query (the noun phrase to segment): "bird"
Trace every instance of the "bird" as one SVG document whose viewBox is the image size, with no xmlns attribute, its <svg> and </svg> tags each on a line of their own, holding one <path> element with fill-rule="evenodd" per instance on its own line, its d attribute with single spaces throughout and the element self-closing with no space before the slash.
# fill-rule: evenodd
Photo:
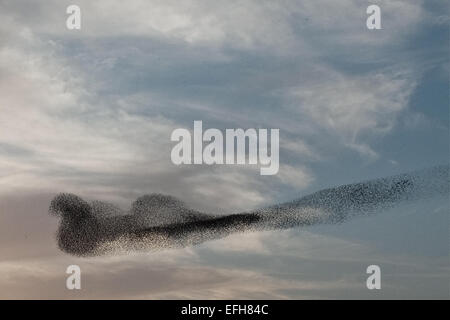
<svg viewBox="0 0 450 320">
<path fill-rule="evenodd" d="M 109 203 L 98 201 L 89 202 L 74 194 L 68 193 L 57 194 L 50 202 L 49 213 L 60 218 L 60 222 L 56 236 L 59 248 L 68 254 L 85 257 L 147 250 L 177 248 L 196 245 L 211 240 L 222 238 L 234 233 L 285 229 L 297 227 L 306 227 L 319 224 L 340 224 L 358 216 L 370 215 L 387 209 L 404 202 L 430 198 L 436 196 L 449 195 L 449 165 L 442 165 L 406 173 L 323 189 L 291 201 L 244 212 L 225 215 L 218 215 L 201 212 L 188 207 L 180 200 L 172 196 L 156 193 L 141 196 L 134 201 L 129 210 L 125 211 Z"/>
</svg>

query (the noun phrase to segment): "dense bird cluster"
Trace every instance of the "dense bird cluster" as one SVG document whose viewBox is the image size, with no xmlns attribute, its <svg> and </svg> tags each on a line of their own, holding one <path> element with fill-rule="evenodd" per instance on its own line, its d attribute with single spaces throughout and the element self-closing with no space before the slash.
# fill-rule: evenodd
<svg viewBox="0 0 450 320">
<path fill-rule="evenodd" d="M 123 211 L 113 205 L 98 201 L 88 202 L 75 195 L 63 193 L 56 196 L 50 204 L 50 212 L 60 217 L 61 221 L 57 235 L 58 244 L 61 250 L 77 256 L 90 256 L 128 252 L 130 251 L 180 247 L 198 244 L 208 240 L 224 237 L 232 233 L 247 231 L 281 229 L 325 223 L 334 224 L 343 222 L 355 216 L 372 214 L 402 202 L 449 194 L 449 166 L 438 166 L 433 168 L 395 176 L 325 189 L 287 203 L 275 205 L 250 212 L 220 216 L 202 213 L 188 208 L 179 200 L 171 196 L 156 194 L 142 196 L 135 201 L 128 212 Z"/>
</svg>

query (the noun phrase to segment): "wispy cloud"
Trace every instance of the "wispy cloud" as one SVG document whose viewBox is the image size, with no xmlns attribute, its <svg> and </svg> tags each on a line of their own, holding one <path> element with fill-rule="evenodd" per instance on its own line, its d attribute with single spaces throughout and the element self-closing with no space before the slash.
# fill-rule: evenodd
<svg viewBox="0 0 450 320">
<path fill-rule="evenodd" d="M 132 200 L 146 193 L 159 192 L 177 196 L 193 208 L 219 213 L 248 210 L 295 197 L 320 188 L 423 167 L 448 160 L 448 120 L 448 95 L 441 97 L 438 89 L 448 85 L 448 38 L 446 6 L 436 1 L 376 0 L 382 9 L 382 29 L 372 33 L 365 26 L 367 2 L 354 0 L 330 1 L 233 1 L 212 3 L 201 1 L 77 1 L 82 10 L 82 29 L 76 33 L 65 29 L 66 8 L 72 1 L 2 1 L 0 2 L 0 190 L 2 261 L 0 286 L 8 297 L 43 297 L 41 287 L 51 288 L 47 297 L 74 297 L 63 288 L 65 266 L 74 261 L 57 253 L 52 236 L 57 223 L 47 217 L 47 205 L 54 193 L 64 191 L 112 202 L 126 208 Z M 289 233 L 272 233 L 247 238 L 241 235 L 190 251 L 164 252 L 158 255 L 138 255 L 128 260 L 79 260 L 90 279 L 97 279 L 97 294 L 89 289 L 83 293 L 91 297 L 111 297 L 110 291 L 116 290 L 114 297 L 221 297 L 277 298 L 296 297 L 339 297 L 347 287 L 350 296 L 361 297 L 361 268 L 375 255 L 370 246 L 364 247 L 359 241 L 314 235 L 317 230 L 301 235 Z M 177 167 L 170 163 L 170 134 L 174 128 L 191 128 L 194 120 L 201 120 L 209 128 L 280 128 L 280 170 L 277 176 L 262 178 L 252 166 L 210 167 L 205 166 Z M 445 276 L 439 258 L 423 261 L 417 257 L 400 259 L 380 252 L 380 261 L 392 261 L 390 273 L 395 288 L 384 297 L 413 296 L 425 291 L 445 296 L 439 284 Z M 419 222 L 434 237 L 419 235 L 438 244 L 444 231 L 435 232 L 436 217 Z M 412 260 L 418 281 L 402 268 L 402 280 L 396 281 L 394 266 Z M 137 289 L 122 288 L 113 281 L 119 275 L 135 284 Z M 381 251 L 403 241 L 393 232 Z M 18 192 L 31 198 L 21 201 L 11 195 Z M 150 280 L 140 286 L 135 273 Z M 402 234 L 415 229 L 411 224 L 404 227 Z M 415 252 L 424 245 L 420 242 L 414 245 Z M 403 245 L 401 253 L 412 245 Z M 347 260 L 337 262 L 342 254 Z"/>
</svg>

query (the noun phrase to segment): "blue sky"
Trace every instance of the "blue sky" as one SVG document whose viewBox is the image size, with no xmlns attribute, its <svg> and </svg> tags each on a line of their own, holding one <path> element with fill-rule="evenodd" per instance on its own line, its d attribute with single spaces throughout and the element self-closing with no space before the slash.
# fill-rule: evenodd
<svg viewBox="0 0 450 320">
<path fill-rule="evenodd" d="M 52 262 L 49 273 L 71 260 L 50 247 L 52 220 L 46 216 L 46 201 L 56 192 L 74 192 L 90 199 L 108 200 L 125 208 L 138 196 L 156 191 L 176 196 L 195 208 L 219 214 L 251 209 L 295 198 L 321 188 L 393 174 L 449 162 L 449 117 L 448 4 L 444 1 L 308 1 L 229 1 L 225 2 L 189 1 L 95 1 L 78 1 L 82 14 L 82 28 L 78 31 L 65 29 L 65 10 L 71 1 L 0 1 L 0 6 L 0 137 L 0 195 L 4 208 L 2 229 L 23 228 L 43 241 L 33 244 L 4 230 L 2 240 L 21 254 L 9 250 L 0 263 L 0 269 L 14 270 L 14 266 L 45 265 L 46 258 Z M 274 297 L 326 297 L 359 295 L 360 271 L 372 257 L 386 262 L 391 273 L 406 271 L 423 275 L 419 283 L 398 281 L 385 296 L 420 296 L 419 286 L 429 286 L 439 297 L 449 293 L 438 284 L 448 277 L 448 228 L 442 228 L 448 221 L 448 202 L 441 199 L 431 203 L 418 204 L 340 226 L 236 236 L 194 249 L 168 254 L 169 258 L 161 258 L 166 267 L 182 266 L 200 277 L 206 268 L 223 275 L 223 283 L 211 282 L 205 286 L 219 297 L 238 296 L 256 297 L 266 291 Z M 179 127 L 192 128 L 194 120 L 202 120 L 204 128 L 280 128 L 280 170 L 277 176 L 260 176 L 257 166 L 174 166 L 170 160 L 170 132 Z M 139 269 L 160 269 L 150 254 L 122 258 L 118 260 L 84 261 L 94 275 L 98 264 L 113 269 L 125 263 Z M 34 230 L 20 225 L 33 213 L 16 214 L 25 210 L 17 204 L 16 195 L 23 195 L 25 204 L 39 203 L 33 217 L 47 221 Z M 368 30 L 365 23 L 367 6 L 373 2 L 381 6 L 382 30 Z M 262 287 L 231 289 L 239 277 L 264 279 Z M 138 296 L 167 297 L 174 293 L 165 287 L 141 288 Z M 279 262 L 262 271 L 256 265 L 281 251 Z M 275 272 L 290 274 L 294 267 L 297 287 Z M 237 246 L 233 252 L 224 248 L 242 242 L 241 236 L 254 246 Z M 31 247 L 47 256 L 40 259 L 28 256 Z M 202 297 L 189 283 L 185 296 Z M 335 276 L 327 288 L 322 281 L 330 271 Z M 339 251 L 346 261 L 340 265 L 332 250 Z M 302 272 L 302 259 L 313 265 Z M 415 264 L 420 271 L 400 268 Z M 107 277 L 100 282 L 115 288 Z M 331 264 L 320 264 L 323 256 Z M 436 212 L 429 218 L 423 213 Z"/>
</svg>

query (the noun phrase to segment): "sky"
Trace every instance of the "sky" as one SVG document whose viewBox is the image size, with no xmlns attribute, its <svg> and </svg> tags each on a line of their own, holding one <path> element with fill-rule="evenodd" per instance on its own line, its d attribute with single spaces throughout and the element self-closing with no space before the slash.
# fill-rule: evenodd
<svg viewBox="0 0 450 320">
<path fill-rule="evenodd" d="M 233 235 L 227 238 L 184 249 L 80 259 L 60 252 L 54 239 L 58 221 L 47 213 L 52 196 L 60 192 L 71 192 L 92 200 L 110 201 L 126 210 L 139 195 L 162 192 L 179 198 L 195 209 L 216 214 L 234 213 L 290 200 L 324 188 L 449 163 L 449 27 L 448 4 L 444 1 L 391 0 L 387 1 L 326 0 L 282 1 L 75 1 L 81 9 L 81 30 L 66 29 L 66 8 L 74 1 L 0 1 L 0 269 L 0 298 L 278 298 L 449 298 L 449 259 L 448 198 L 409 204 L 340 225 Z M 258 166 L 216 165 L 175 166 L 170 160 L 171 132 L 178 127 L 192 129 L 194 120 L 203 120 L 203 128 L 280 128 L 280 170 L 276 176 L 260 176 Z M 82 290 L 69 291 L 65 288 L 66 266 L 77 263 L 82 269 Z M 382 290 L 368 290 L 365 286 L 367 265 L 380 264 L 383 276 Z M 366 29 L 366 7 L 374 3 L 380 6 L 382 30 Z"/>
</svg>

